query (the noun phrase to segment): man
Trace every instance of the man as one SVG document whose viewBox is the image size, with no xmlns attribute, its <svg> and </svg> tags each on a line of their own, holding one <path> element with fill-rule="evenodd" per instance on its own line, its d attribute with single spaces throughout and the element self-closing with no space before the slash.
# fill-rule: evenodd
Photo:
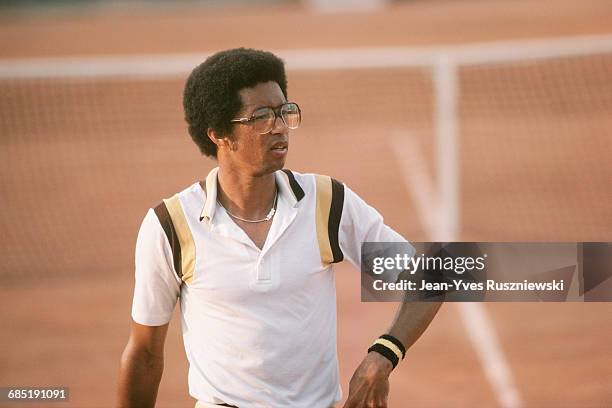
<svg viewBox="0 0 612 408">
<path fill-rule="evenodd" d="M 209 173 L 205 182 L 194 184 L 148 212 L 139 232 L 136 248 L 136 278 L 130 339 L 122 357 L 119 379 L 118 407 L 153 407 L 163 368 L 163 346 L 168 326 L 176 301 L 180 298 L 183 336 L 189 364 L 189 393 L 198 400 L 197 407 L 331 407 L 341 399 L 336 348 L 336 308 L 333 264 L 345 258 L 359 267 L 361 246 L 364 241 L 406 241 L 383 223 L 382 217 L 346 186 L 326 176 L 300 174 L 283 169 L 289 145 L 288 130 L 298 128 L 302 116 L 298 105 L 287 100 L 287 83 L 283 62 L 271 53 L 243 48 L 215 53 L 189 75 L 184 94 L 184 106 L 190 134 L 204 155 L 216 157 L 219 166 Z M 389 373 L 430 322 L 440 305 L 429 303 L 402 304 L 388 334 L 378 340 L 364 358 L 350 382 L 346 407 L 386 407 Z"/>
</svg>

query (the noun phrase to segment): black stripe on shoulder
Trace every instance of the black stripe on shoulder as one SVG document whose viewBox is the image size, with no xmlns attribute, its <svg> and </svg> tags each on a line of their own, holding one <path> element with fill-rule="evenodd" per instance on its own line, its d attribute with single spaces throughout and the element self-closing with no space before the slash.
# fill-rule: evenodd
<svg viewBox="0 0 612 408">
<path fill-rule="evenodd" d="M 173 256 L 173 262 L 176 273 L 180 280 L 182 278 L 181 247 L 170 215 L 164 202 L 163 201 L 153 209 L 165 233 L 171 248 Z"/>
<path fill-rule="evenodd" d="M 337 263 L 343 261 L 343 254 L 340 248 L 338 236 L 344 201 L 344 184 L 337 180 L 331 178 L 332 186 L 332 194 L 330 212 L 328 223 L 328 231 L 330 244 L 333 256 L 333 260 L 332 263 Z"/>
<path fill-rule="evenodd" d="M 281 170 L 286 173 L 288 177 L 290 185 L 291 188 L 295 196 L 297 201 L 300 201 L 305 195 L 304 191 L 296 180 L 293 174 L 290 170 L 286 169 Z"/>
</svg>

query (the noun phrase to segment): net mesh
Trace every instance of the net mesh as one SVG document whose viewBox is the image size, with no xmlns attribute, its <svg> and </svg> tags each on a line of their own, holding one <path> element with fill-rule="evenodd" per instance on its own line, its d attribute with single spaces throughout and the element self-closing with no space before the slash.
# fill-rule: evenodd
<svg viewBox="0 0 612 408">
<path fill-rule="evenodd" d="M 490 66 L 484 65 L 462 68 L 460 108 L 463 213 L 464 237 L 469 239 L 546 240 L 556 241 L 591 240 L 609 240 L 612 230 L 612 167 L 609 160 L 612 149 L 612 54 L 573 58 L 564 58 Z"/>
<path fill-rule="evenodd" d="M 2 285 L 20 282 L 25 276 L 40 280 L 78 274 L 130 273 L 136 234 L 145 210 L 204 176 L 215 162 L 201 156 L 187 134 L 182 112 L 183 79 L 126 77 L 122 78 L 0 79 L 1 188 L 3 195 L 0 278 Z M 458 113 L 461 207 L 460 240 L 608 240 L 612 232 L 612 181 L 609 159 L 612 155 L 612 54 L 464 66 L 457 70 L 459 88 Z M 395 228 L 411 240 L 428 240 L 405 185 L 409 180 L 400 180 L 398 159 L 388 138 L 394 134 L 413 139 L 434 178 L 435 98 L 431 68 L 412 68 L 290 71 L 289 97 L 301 105 L 304 117 L 301 128 L 292 134 L 288 168 L 330 174 L 346 182 L 378 209 Z"/>
</svg>

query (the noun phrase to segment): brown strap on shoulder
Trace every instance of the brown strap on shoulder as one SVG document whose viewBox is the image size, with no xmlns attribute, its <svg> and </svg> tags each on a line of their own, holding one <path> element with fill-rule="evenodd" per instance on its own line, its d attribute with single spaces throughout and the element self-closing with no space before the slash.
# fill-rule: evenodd
<svg viewBox="0 0 612 408">
<path fill-rule="evenodd" d="M 155 207 L 154 211 L 164 231 L 171 248 L 173 256 L 173 263 L 175 271 L 180 280 L 182 278 L 181 257 L 181 246 L 170 215 L 164 201 L 163 201 Z"/>
<path fill-rule="evenodd" d="M 173 264 L 178 277 L 187 284 L 191 283 L 195 266 L 195 243 L 178 195 L 175 195 L 168 199 L 164 199 L 162 203 L 155 208 L 155 212 L 165 233 L 173 253 Z"/>
<path fill-rule="evenodd" d="M 315 175 L 316 189 L 316 205 L 315 212 L 317 236 L 319 245 L 322 264 L 338 263 L 344 259 L 342 251 L 339 244 L 339 231 L 344 201 L 344 184 L 328 176 L 319 175 Z"/>
</svg>

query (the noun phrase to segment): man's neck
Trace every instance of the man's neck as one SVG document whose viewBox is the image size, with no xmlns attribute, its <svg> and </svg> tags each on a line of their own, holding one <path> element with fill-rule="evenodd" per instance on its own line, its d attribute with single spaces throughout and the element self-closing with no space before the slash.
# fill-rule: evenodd
<svg viewBox="0 0 612 408">
<path fill-rule="evenodd" d="M 235 171 L 220 168 L 218 174 L 218 181 L 217 200 L 231 213 L 247 219 L 259 219 L 265 217 L 270 210 L 276 193 L 276 186 L 274 173 L 267 174 L 262 176 L 251 176 Z"/>
</svg>

